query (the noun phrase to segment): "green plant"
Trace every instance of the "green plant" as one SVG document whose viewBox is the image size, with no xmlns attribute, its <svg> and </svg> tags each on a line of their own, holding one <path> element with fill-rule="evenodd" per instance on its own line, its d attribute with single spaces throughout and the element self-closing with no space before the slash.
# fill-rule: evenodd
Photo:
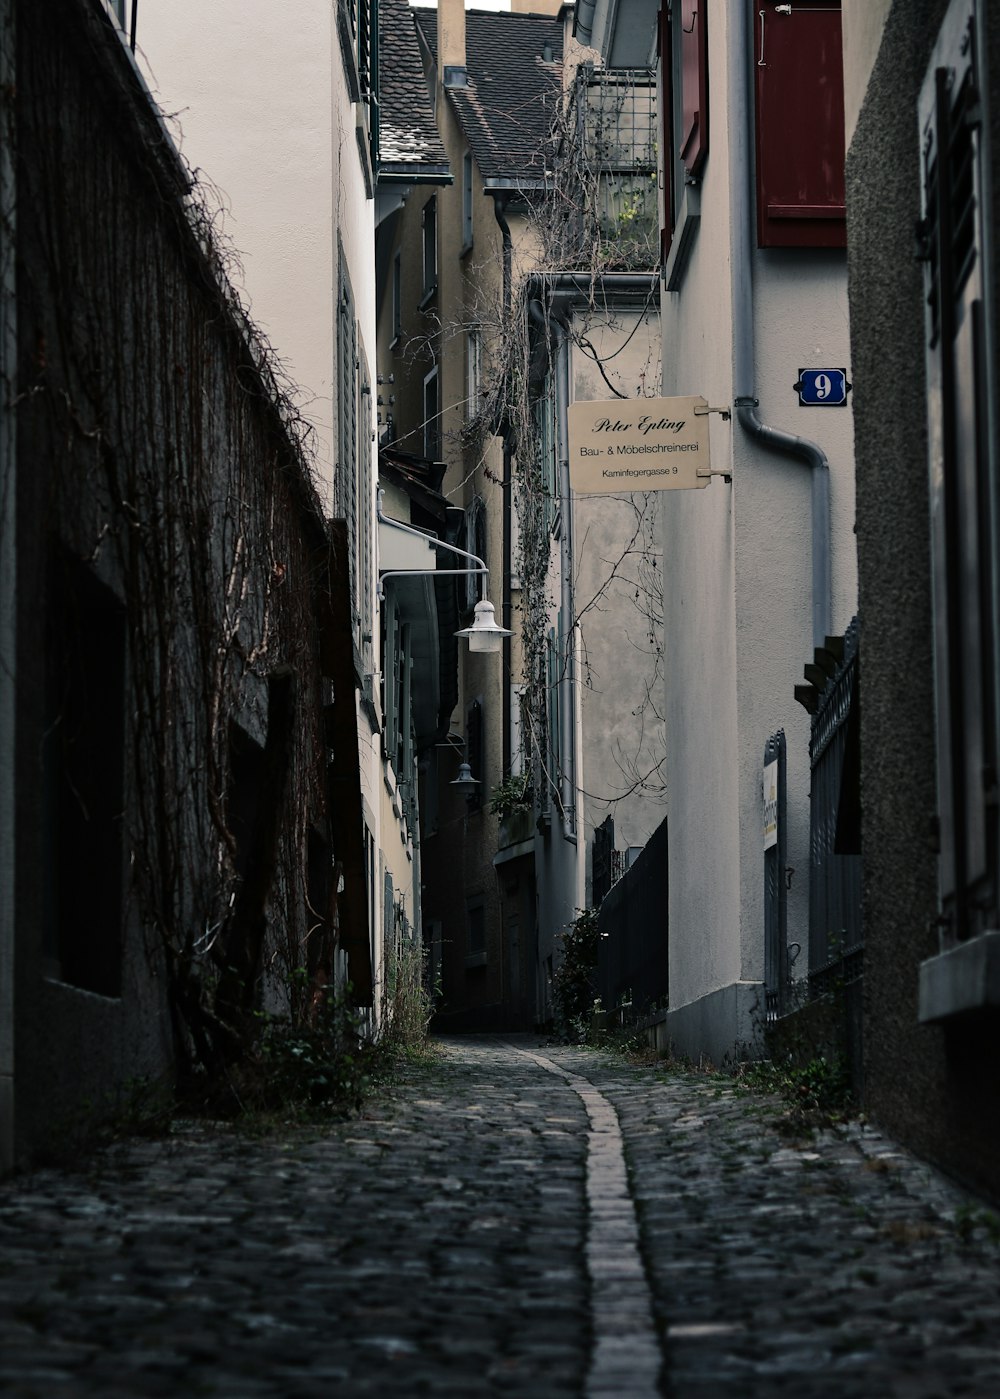
<svg viewBox="0 0 1000 1399">
<path fill-rule="evenodd" d="M 553 978 L 554 1029 L 559 1037 L 570 1042 L 580 1042 L 585 1038 L 586 1024 L 594 1003 L 599 935 L 597 909 L 581 911 L 569 927 L 561 934 L 562 956 Z"/>
<path fill-rule="evenodd" d="M 360 1016 L 349 1000 L 349 987 L 339 992 L 327 986 L 316 995 L 307 1020 L 294 1021 L 286 1017 L 260 1015 L 261 1032 L 256 1054 L 243 1070 L 236 1088 L 237 1101 L 244 1111 L 280 1111 L 293 1116 L 336 1115 L 359 1109 L 368 1087 L 370 1050 L 362 1038 Z"/>
<path fill-rule="evenodd" d="M 492 814 L 504 820 L 516 811 L 531 809 L 531 781 L 529 773 L 511 775 L 492 789 L 489 809 Z"/>
<path fill-rule="evenodd" d="M 380 1043 L 386 1051 L 409 1053 L 422 1047 L 426 1042 L 428 1026 L 434 1009 L 434 992 L 428 981 L 426 952 L 422 946 L 408 935 L 403 935 L 386 950 L 383 1007 L 383 1027 Z"/>
<path fill-rule="evenodd" d="M 821 1052 L 800 1066 L 790 1059 L 749 1061 L 739 1064 L 736 1069 L 737 1087 L 747 1092 L 773 1094 L 782 1098 L 791 1111 L 792 1120 L 801 1125 L 819 1125 L 844 1120 L 854 1109 L 849 1070 L 845 1058 L 839 1053 L 828 1055 Z"/>
</svg>

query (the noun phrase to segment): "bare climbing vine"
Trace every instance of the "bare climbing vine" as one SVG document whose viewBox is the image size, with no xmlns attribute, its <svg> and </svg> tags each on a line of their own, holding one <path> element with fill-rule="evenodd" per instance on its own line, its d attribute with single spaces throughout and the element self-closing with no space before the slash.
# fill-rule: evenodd
<svg viewBox="0 0 1000 1399">
<path fill-rule="evenodd" d="M 545 154 L 546 181 L 531 210 L 528 236 L 538 249 L 513 289 L 513 313 L 482 295 L 472 317 L 484 345 L 484 397 L 465 434 L 482 464 L 490 438 L 502 433 L 514 449 L 515 469 L 511 486 L 517 525 L 516 573 L 520 586 L 525 738 L 531 753 L 535 791 L 544 805 L 561 803 L 559 755 L 549 752 L 549 711 L 567 667 L 572 636 L 551 641 L 553 533 L 568 502 L 561 498 L 551 419 L 546 418 L 556 371 L 553 330 L 557 326 L 592 362 L 613 395 L 625 396 L 610 378 L 611 360 L 625 348 L 642 317 L 629 332 L 615 312 L 603 280 L 613 272 L 649 273 L 648 309 L 656 304 L 659 229 L 656 178 L 656 106 L 651 74 L 605 74 L 584 63 L 568 83 Z M 601 560 L 602 580 L 592 596 L 578 600 L 573 621 L 583 665 L 583 683 L 588 683 L 587 620 L 607 605 L 612 587 L 620 595 L 627 586 L 635 608 L 635 623 L 626 625 L 626 643 L 644 656 L 645 676 L 635 710 L 641 735 L 636 753 L 618 748 L 614 755 L 623 782 L 616 792 L 588 794 L 611 805 L 634 792 L 661 793 L 663 754 L 658 696 L 662 675 L 662 570 L 658 562 L 655 498 L 636 494 L 629 498 L 634 520 L 617 556 Z M 571 274 L 591 314 L 564 321 L 554 289 L 555 274 Z M 602 357 L 588 332 L 590 322 L 620 333 L 617 349 Z M 651 396 L 659 392 L 658 365 L 648 364 L 632 392 Z M 648 765 L 644 761 L 647 736 L 657 751 Z M 577 551 L 592 547 L 586 538 L 576 542 Z"/>
<path fill-rule="evenodd" d="M 37 466 L 30 492 L 52 536 L 124 602 L 127 644 L 126 789 L 123 835 L 130 874 L 123 921 L 143 929 L 149 965 L 166 980 L 179 1050 L 189 1064 L 215 1070 L 239 1057 L 252 1037 L 257 1007 L 284 1003 L 291 1016 L 307 1016 L 312 992 L 294 970 L 329 966 L 333 919 L 330 901 L 317 911 L 306 885 L 310 832 L 329 833 L 322 675 L 315 618 L 330 590 L 330 544 L 310 470 L 307 432 L 279 363 L 231 290 L 232 255 L 219 234 L 218 213 L 164 138 L 155 113 L 135 97 L 125 65 L 109 60 L 101 19 L 85 7 L 58 5 L 59 18 L 21 6 L 18 150 L 21 341 L 31 349 L 22 359 L 17 406 L 19 428 Z M 241 751 L 251 754 L 256 799 L 237 811 L 235 769 Z"/>
</svg>

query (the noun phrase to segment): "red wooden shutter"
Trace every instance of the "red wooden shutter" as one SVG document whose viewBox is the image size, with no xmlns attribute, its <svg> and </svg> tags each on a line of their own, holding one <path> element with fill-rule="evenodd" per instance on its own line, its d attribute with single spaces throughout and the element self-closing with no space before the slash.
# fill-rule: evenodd
<svg viewBox="0 0 1000 1399">
<path fill-rule="evenodd" d="M 845 144 L 840 0 L 795 0 L 790 6 L 771 0 L 754 0 L 756 97 L 757 207 L 758 244 L 763 247 L 844 247 L 846 243 L 844 166 Z"/>
<path fill-rule="evenodd" d="M 703 164 L 708 152 L 708 68 L 706 16 L 707 0 L 680 0 L 680 60 L 681 118 L 678 153 L 688 176 L 696 175 Z"/>
</svg>

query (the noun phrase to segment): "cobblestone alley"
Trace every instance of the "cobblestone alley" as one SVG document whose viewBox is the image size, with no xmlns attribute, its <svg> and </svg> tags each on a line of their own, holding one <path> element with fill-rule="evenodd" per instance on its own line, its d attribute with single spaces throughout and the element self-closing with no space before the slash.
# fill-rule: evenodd
<svg viewBox="0 0 1000 1399">
<path fill-rule="evenodd" d="M 25 1399 L 78 1395 L 308 1399 L 328 1395 L 673 1395 L 685 1399 L 839 1396 L 992 1396 L 1000 1393 L 1000 1276 L 994 1217 L 867 1127 L 803 1138 L 780 1132 L 780 1110 L 767 1099 L 745 1097 L 717 1077 L 657 1070 L 523 1038 L 450 1040 L 430 1067 L 411 1070 L 398 1089 L 353 1121 L 261 1140 L 186 1124 L 164 1140 L 130 1142 L 69 1173 L 44 1170 L 0 1190 L 0 1392 Z"/>
</svg>

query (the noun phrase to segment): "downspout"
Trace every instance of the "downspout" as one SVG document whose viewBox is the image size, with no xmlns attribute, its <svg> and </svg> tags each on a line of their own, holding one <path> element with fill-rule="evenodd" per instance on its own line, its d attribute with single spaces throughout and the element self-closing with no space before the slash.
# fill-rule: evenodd
<svg viewBox="0 0 1000 1399">
<path fill-rule="evenodd" d="M 501 626 L 508 631 L 512 630 L 512 588 L 511 584 L 513 441 L 512 423 L 506 420 L 500 424 L 503 441 L 502 488 L 502 567 Z M 512 716 L 511 707 L 512 637 L 504 637 L 502 652 L 502 770 L 504 778 L 510 775 L 512 758 Z M 505 324 L 509 324 L 512 299 L 512 234 L 505 216 L 506 196 L 494 195 L 494 212 L 502 237 L 503 312 Z"/>
<path fill-rule="evenodd" d="M 560 323 L 556 351 L 556 371 L 555 388 L 558 459 L 558 488 L 562 503 L 560 591 L 560 609 L 565 625 L 565 668 L 561 683 L 564 693 L 562 747 L 562 777 L 561 788 L 564 821 L 567 833 L 575 835 L 577 828 L 576 773 L 576 737 L 578 730 L 576 708 L 576 630 L 573 603 L 572 573 L 573 565 L 573 525 L 569 473 L 569 460 L 567 436 L 567 414 L 570 398 L 569 347 L 565 324 Z"/>
<path fill-rule="evenodd" d="M 753 115 L 750 97 L 752 74 L 746 58 L 754 52 L 748 25 L 749 6 L 733 5 L 729 17 L 731 36 L 729 47 L 729 90 L 735 104 L 730 124 L 730 185 L 735 243 L 733 252 L 734 366 L 734 406 L 741 428 L 765 449 L 795 457 L 811 468 L 812 530 L 812 624 L 814 647 L 823 647 L 831 628 L 831 598 L 830 478 L 828 458 L 819 446 L 811 440 L 766 424 L 758 415 L 758 400 L 754 392 L 755 342 L 753 313 L 751 180 L 754 167 Z"/>
</svg>

